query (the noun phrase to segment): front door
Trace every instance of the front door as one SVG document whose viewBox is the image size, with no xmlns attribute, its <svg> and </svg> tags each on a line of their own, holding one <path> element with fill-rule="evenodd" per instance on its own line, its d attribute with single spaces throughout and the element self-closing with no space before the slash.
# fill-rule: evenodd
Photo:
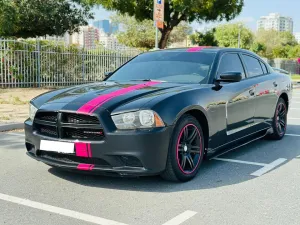
<svg viewBox="0 0 300 225">
<path fill-rule="evenodd" d="M 222 56 L 219 67 L 218 72 L 219 77 L 222 73 L 231 72 L 242 72 L 243 78 L 240 82 L 234 83 L 222 83 L 222 88 L 219 93 L 228 96 L 228 100 L 226 106 L 226 128 L 227 142 L 235 140 L 244 136 L 248 134 L 250 129 L 254 124 L 255 105 L 256 89 L 257 84 L 255 79 L 245 79 L 245 70 L 241 61 L 240 56 L 236 53 L 227 53 Z"/>
</svg>

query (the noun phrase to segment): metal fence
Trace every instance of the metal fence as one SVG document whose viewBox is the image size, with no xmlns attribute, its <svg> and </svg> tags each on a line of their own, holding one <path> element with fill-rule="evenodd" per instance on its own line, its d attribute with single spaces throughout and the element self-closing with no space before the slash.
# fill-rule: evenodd
<svg viewBox="0 0 300 225">
<path fill-rule="evenodd" d="M 106 49 L 99 45 L 93 48 L 88 49 L 73 45 L 67 46 L 61 43 L 41 41 L 30 41 L 0 40 L 0 88 L 27 87 L 40 87 L 45 86 L 49 87 L 64 86 L 94 82 L 103 80 L 105 72 L 112 71 L 122 65 L 133 57 L 141 52 L 136 49 Z"/>
<path fill-rule="evenodd" d="M 288 71 L 291 75 L 296 74 L 300 74 L 300 65 L 298 61 L 296 60 L 278 59 L 273 59 L 271 60 L 267 60 L 269 64 L 273 67 L 282 69 Z"/>
</svg>

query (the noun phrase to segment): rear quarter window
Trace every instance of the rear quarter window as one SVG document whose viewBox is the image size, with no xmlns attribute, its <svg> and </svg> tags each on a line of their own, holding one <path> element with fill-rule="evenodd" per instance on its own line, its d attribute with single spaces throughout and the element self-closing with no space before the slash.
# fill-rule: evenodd
<svg viewBox="0 0 300 225">
<path fill-rule="evenodd" d="M 259 60 L 251 56 L 247 55 L 243 55 L 244 62 L 245 62 L 248 73 L 248 76 L 251 77 L 259 76 L 265 74 L 262 68 L 261 64 Z"/>
</svg>

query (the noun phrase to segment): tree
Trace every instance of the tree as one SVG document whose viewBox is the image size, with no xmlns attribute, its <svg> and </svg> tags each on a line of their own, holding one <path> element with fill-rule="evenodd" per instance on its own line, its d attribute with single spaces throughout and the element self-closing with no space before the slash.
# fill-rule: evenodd
<svg viewBox="0 0 300 225">
<path fill-rule="evenodd" d="M 117 38 L 119 42 L 127 46 L 138 48 L 147 49 L 151 49 L 155 47 L 155 31 L 152 20 L 148 20 L 138 21 L 133 17 L 128 16 L 124 16 L 120 14 L 117 14 L 111 17 L 113 24 L 117 23 L 118 24 L 122 24 L 124 31 L 117 32 Z M 191 33 L 192 29 L 188 24 L 183 22 L 176 27 L 170 36 L 168 43 L 169 44 L 177 42 L 181 42 Z"/>
<path fill-rule="evenodd" d="M 263 30 L 263 29 L 258 31 L 255 38 L 255 42 L 262 43 L 265 45 L 266 49 L 265 53 L 265 57 L 270 58 L 275 58 L 277 57 L 284 58 L 289 56 L 290 49 L 291 49 L 298 44 L 297 43 L 293 34 L 289 32 L 281 32 L 273 30 Z"/>
<path fill-rule="evenodd" d="M 277 46 L 273 48 L 273 56 L 276 58 L 288 58 L 288 55 L 290 54 L 288 54 L 291 47 L 287 46 Z"/>
<path fill-rule="evenodd" d="M 200 22 L 230 20 L 236 17 L 241 11 L 244 4 L 244 0 L 174 0 L 165 0 L 165 12 L 164 25 L 163 29 L 159 29 L 161 33 L 161 37 L 159 43 L 159 48 L 165 48 L 168 42 L 170 35 L 174 28 L 184 21 L 190 23 L 194 21 Z M 153 0 L 85 0 L 81 0 L 93 5 L 97 4 L 101 5 L 108 10 L 114 10 L 124 15 L 134 16 L 138 21 L 149 20 L 153 20 Z"/>
<path fill-rule="evenodd" d="M 2 0 L 0 10 L 0 36 L 7 37 L 9 36 L 26 38 L 31 37 L 50 35 L 50 36 L 55 35 L 59 36 L 64 34 L 66 32 L 72 33 L 78 31 L 80 25 L 88 25 L 87 20 L 93 18 L 90 12 L 90 6 L 80 2 L 79 0 L 6 0 Z"/>
<path fill-rule="evenodd" d="M 297 44 L 296 40 L 293 34 L 289 32 L 283 32 L 272 30 L 259 30 L 256 35 L 256 41 L 261 43 L 265 43 L 268 49 L 269 48 L 273 48 L 276 46 L 288 46 L 286 45 L 294 46 Z"/>
<path fill-rule="evenodd" d="M 246 49 L 250 49 L 252 45 L 254 36 L 251 30 L 246 27 L 242 24 L 238 23 L 233 23 L 235 24 L 227 24 L 216 27 L 216 30 L 215 37 L 220 47 L 238 47 L 238 43 L 239 29 L 241 34 L 240 36 L 241 38 L 241 46 L 239 47 Z"/>
<path fill-rule="evenodd" d="M 260 55 L 261 56 L 265 57 L 266 55 L 266 47 L 264 43 L 256 42 L 254 42 L 251 48 L 251 51 L 255 52 L 255 53 Z"/>
<path fill-rule="evenodd" d="M 216 29 L 214 28 L 205 32 L 198 32 L 198 31 L 191 35 L 190 34 L 190 39 L 192 43 L 192 44 L 202 46 L 218 46 L 218 42 L 216 41 L 215 36 Z"/>
<path fill-rule="evenodd" d="M 4 33 L 8 33 L 12 30 L 14 30 L 16 29 L 14 21 L 15 22 L 17 19 L 17 12 L 12 1 L 10 0 L 1 0 L 0 3 L 0 36 Z"/>
<path fill-rule="evenodd" d="M 298 58 L 296 59 L 300 58 L 300 45 L 298 45 L 293 47 L 289 50 L 288 57 L 291 58 Z"/>
</svg>

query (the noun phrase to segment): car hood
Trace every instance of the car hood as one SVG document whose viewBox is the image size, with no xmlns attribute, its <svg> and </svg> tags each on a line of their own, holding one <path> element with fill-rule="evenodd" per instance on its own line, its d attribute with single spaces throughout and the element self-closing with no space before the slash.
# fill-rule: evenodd
<svg viewBox="0 0 300 225">
<path fill-rule="evenodd" d="M 172 92 L 177 92 L 181 90 L 185 90 L 187 85 L 182 84 L 153 81 L 139 82 L 103 82 L 77 86 L 69 88 L 53 91 L 39 96 L 32 100 L 32 103 L 42 110 L 59 111 L 57 110 L 66 111 L 75 111 L 79 113 L 85 113 L 90 114 L 96 112 L 102 108 L 111 112 L 120 106 L 135 102 L 135 108 L 141 107 L 153 98 L 157 96 Z M 198 88 L 199 84 L 197 84 Z"/>
</svg>

